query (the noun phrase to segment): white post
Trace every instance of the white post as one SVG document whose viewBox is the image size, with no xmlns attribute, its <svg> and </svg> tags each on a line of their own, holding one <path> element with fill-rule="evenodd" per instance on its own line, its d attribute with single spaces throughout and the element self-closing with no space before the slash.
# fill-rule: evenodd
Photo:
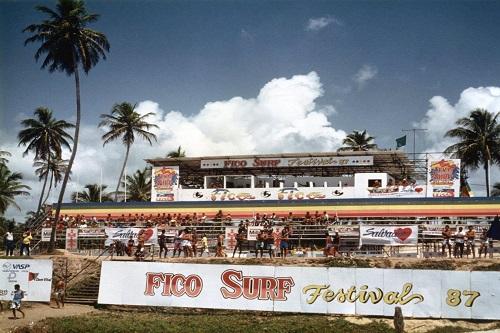
<svg viewBox="0 0 500 333">
<path fill-rule="evenodd" d="M 100 173 L 100 184 L 99 199 L 100 204 L 102 201 L 102 181 L 103 177 L 102 168 L 101 166 Z"/>
<path fill-rule="evenodd" d="M 77 176 L 77 183 L 76 194 L 76 198 L 75 202 L 78 203 L 79 199 L 79 174 Z"/>
<path fill-rule="evenodd" d="M 124 181 L 125 189 L 125 194 L 124 201 L 127 202 L 127 177 L 126 179 L 127 175 L 127 170 L 125 167 L 124 173 L 124 177 L 125 177 Z"/>
</svg>

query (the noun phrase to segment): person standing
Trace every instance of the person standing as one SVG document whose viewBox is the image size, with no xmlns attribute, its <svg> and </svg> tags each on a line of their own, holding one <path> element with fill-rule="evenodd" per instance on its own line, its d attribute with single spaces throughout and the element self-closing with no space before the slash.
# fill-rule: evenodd
<svg viewBox="0 0 500 333">
<path fill-rule="evenodd" d="M 463 231 L 463 227 L 459 227 L 457 232 L 454 234 L 455 238 L 455 253 L 456 257 L 458 257 L 463 258 L 464 246 L 465 234 Z"/>
<path fill-rule="evenodd" d="M 20 250 L 20 255 L 23 256 L 26 249 L 27 256 L 30 256 L 30 245 L 32 238 L 31 232 L 30 229 L 26 229 L 22 236 L 22 240 Z"/>
<path fill-rule="evenodd" d="M 281 256 L 283 259 L 287 256 L 289 248 L 289 237 L 290 233 L 289 228 L 290 227 L 286 226 L 282 229 L 280 240 L 281 238 L 280 245 L 280 250 Z"/>
<path fill-rule="evenodd" d="M 260 257 L 263 258 L 263 254 L 265 246 L 265 239 L 267 238 L 266 234 L 262 228 L 257 235 L 256 250 L 256 259 L 258 256 L 260 251 Z"/>
<path fill-rule="evenodd" d="M 442 231 L 443 242 L 442 243 L 442 255 L 445 256 L 446 256 L 446 246 L 448 249 L 449 256 L 450 258 L 452 257 L 451 250 L 451 241 L 452 233 L 450 228 L 449 225 L 446 225 L 444 229 Z"/>
<path fill-rule="evenodd" d="M 236 252 L 239 248 L 239 257 L 241 256 L 243 243 L 246 238 L 247 230 L 244 224 L 242 223 L 240 223 L 240 227 L 239 227 L 237 236 L 236 237 L 236 244 L 233 252 L 233 256 L 232 257 L 234 258 Z"/>
<path fill-rule="evenodd" d="M 165 229 L 163 229 L 158 237 L 158 242 L 160 250 L 159 251 L 159 257 L 161 260 L 162 254 L 163 252 L 164 254 L 164 258 L 166 258 L 167 257 L 168 249 L 166 246 L 166 239 L 167 237 L 165 233 Z"/>
<path fill-rule="evenodd" d="M 224 233 L 220 233 L 217 238 L 217 242 L 216 249 L 215 257 L 225 257 L 224 248 L 224 243 L 225 235 Z"/>
<path fill-rule="evenodd" d="M 207 253 L 207 256 L 211 256 L 209 254 L 208 244 L 208 240 L 206 234 L 203 234 L 201 241 L 200 257 L 202 257 L 205 252 Z"/>
<path fill-rule="evenodd" d="M 267 248 L 269 253 L 269 257 L 272 259 L 274 257 L 274 253 L 275 249 L 274 242 L 273 231 L 272 227 L 267 230 L 266 244 L 266 248 Z"/>
<path fill-rule="evenodd" d="M 465 234 L 467 244 L 467 248 L 466 251 L 468 257 L 469 253 L 470 252 L 471 252 L 474 260 L 475 258 L 475 235 L 476 233 L 472 226 L 470 226 L 469 225 L 468 230 Z"/>
<path fill-rule="evenodd" d="M 192 238 L 191 242 L 192 252 L 191 256 L 193 257 L 197 257 L 197 253 L 198 247 L 197 249 L 198 243 L 198 235 L 196 231 L 196 228 L 193 228 L 192 233 Z"/>
<path fill-rule="evenodd" d="M 19 284 L 15 284 L 14 289 L 13 298 L 11 303 L 11 307 L 13 315 L 13 319 L 17 319 L 16 312 L 16 310 L 22 314 L 22 318 L 25 318 L 25 314 L 21 309 L 21 301 L 24 297 L 24 291 L 21 290 Z"/>
<path fill-rule="evenodd" d="M 54 290 L 55 299 L 57 306 L 57 308 L 63 307 L 64 309 L 65 288 L 65 284 L 63 280 L 61 278 L 56 284 Z"/>
<path fill-rule="evenodd" d="M 10 230 L 6 232 L 5 236 L 5 240 L 6 256 L 13 256 L 14 246 L 15 248 L 14 238 L 13 234 L 11 230 Z"/>
<path fill-rule="evenodd" d="M 489 239 L 487 234 L 488 232 L 488 230 L 487 229 L 483 229 L 483 230 L 480 237 L 480 246 L 478 252 L 478 257 L 481 258 L 481 255 L 484 250 L 484 258 L 486 258 L 488 250 L 489 243 Z"/>
</svg>

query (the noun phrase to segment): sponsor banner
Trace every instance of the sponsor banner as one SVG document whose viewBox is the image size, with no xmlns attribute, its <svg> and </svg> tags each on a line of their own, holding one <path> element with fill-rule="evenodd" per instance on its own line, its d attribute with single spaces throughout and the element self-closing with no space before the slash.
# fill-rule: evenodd
<svg viewBox="0 0 500 333">
<path fill-rule="evenodd" d="M 392 246 L 411 245 L 416 245 L 418 238 L 418 226 L 390 226 L 386 225 L 382 226 L 366 225 L 360 225 L 360 241 L 359 245 L 388 245 Z"/>
<path fill-rule="evenodd" d="M 200 169 L 223 169 L 246 168 L 268 168 L 291 167 L 310 167 L 333 166 L 345 167 L 346 166 L 368 166 L 373 165 L 373 156 L 333 156 L 329 157 L 325 156 L 315 156 L 311 157 L 301 157 L 279 158 L 258 158 L 236 159 L 219 159 L 201 160 Z"/>
<path fill-rule="evenodd" d="M 34 301 L 49 302 L 50 300 L 52 281 L 52 260 L 34 260 L 12 259 L 0 259 L 0 300 L 12 300 L 13 297 L 14 285 L 19 283 L 21 290 L 25 291 L 25 298 L 21 301 Z"/>
<path fill-rule="evenodd" d="M 345 236 L 354 237 L 358 237 L 359 235 L 359 226 L 329 226 L 328 229 L 329 234 L 333 236 L 337 231 L 341 237 L 347 237 Z"/>
<path fill-rule="evenodd" d="M 225 246 L 226 250 L 231 251 L 233 251 L 236 245 L 236 239 L 238 232 L 238 227 L 226 227 L 225 230 Z"/>
<path fill-rule="evenodd" d="M 444 229 L 446 225 L 439 225 L 425 224 L 420 225 L 420 226 L 422 230 L 422 234 L 426 236 L 442 236 L 442 232 Z M 487 230 L 489 229 L 489 225 L 473 225 L 473 228 L 476 232 L 476 239 L 479 239 L 480 236 L 483 231 L 483 230 Z M 465 233 L 468 229 L 469 225 L 448 225 L 453 234 L 454 233 L 458 230 L 459 227 L 462 227 Z"/>
<path fill-rule="evenodd" d="M 83 229 L 79 229 L 78 236 L 80 238 L 105 238 L 106 236 L 105 229 L 101 228 L 81 228 Z"/>
<path fill-rule="evenodd" d="M 261 230 L 265 228 L 262 226 L 249 226 L 247 230 L 247 240 L 251 241 L 255 241 L 257 240 L 257 236 Z"/>
<path fill-rule="evenodd" d="M 78 249 L 78 241 L 77 243 L 78 237 L 78 229 L 76 228 L 70 228 L 66 229 L 66 241 L 65 246 L 66 250 L 73 251 Z"/>
<path fill-rule="evenodd" d="M 126 228 L 105 228 L 105 233 L 107 238 L 104 245 L 108 246 L 112 244 L 114 240 L 118 240 L 127 245 L 128 240 L 132 237 L 136 246 L 138 243 L 139 232 L 143 231 L 144 237 L 145 245 L 158 244 L 158 232 L 156 227 L 152 228 L 144 228 L 128 227 Z"/>
<path fill-rule="evenodd" d="M 50 241 L 51 233 L 52 229 L 50 228 L 42 228 L 41 231 L 41 241 L 44 242 L 48 242 Z"/>
<path fill-rule="evenodd" d="M 371 187 L 367 188 L 369 198 L 379 198 L 402 197 L 415 198 L 422 197 L 422 198 L 426 196 L 425 186 L 417 185 L 408 185 L 404 186 L 399 186 L 377 187 Z"/>
<path fill-rule="evenodd" d="M 151 201 L 155 202 L 170 201 L 177 201 L 176 192 L 178 188 L 179 180 L 179 166 L 163 166 L 161 167 L 153 167 L 152 172 L 152 186 Z"/>
<path fill-rule="evenodd" d="M 279 266 L 221 265 L 106 261 L 102 263 L 98 303 L 103 304 L 182 307 L 314 313 L 382 316 L 392 317 L 396 306 L 402 307 L 403 316 L 425 318 L 500 319 L 500 300 L 497 296 L 500 292 L 500 272 L 485 272 L 359 268 L 295 267 Z"/>
<path fill-rule="evenodd" d="M 460 193 L 460 159 L 429 159 L 428 164 L 428 176 L 427 197 L 459 197 Z"/>
</svg>

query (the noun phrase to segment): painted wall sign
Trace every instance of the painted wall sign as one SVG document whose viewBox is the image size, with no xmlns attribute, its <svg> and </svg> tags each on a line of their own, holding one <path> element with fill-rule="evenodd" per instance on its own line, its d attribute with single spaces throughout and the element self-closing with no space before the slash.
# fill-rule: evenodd
<svg viewBox="0 0 500 333">
<path fill-rule="evenodd" d="M 19 284 L 21 289 L 25 292 L 25 297 L 22 301 L 36 301 L 49 302 L 50 300 L 52 281 L 52 271 L 53 265 L 52 260 L 37 260 L 9 259 L 0 259 L 0 300 L 12 300 L 14 288 L 14 284 Z"/>
<path fill-rule="evenodd" d="M 430 159 L 428 162 L 428 176 L 427 197 L 459 197 L 460 193 L 460 159 L 437 159 L 439 160 Z"/>
<path fill-rule="evenodd" d="M 393 226 L 385 225 L 381 226 L 369 225 L 362 225 L 359 227 L 360 233 L 360 245 L 388 245 L 392 246 L 411 245 L 416 245 L 418 238 L 418 225 L 406 226 Z"/>
<path fill-rule="evenodd" d="M 404 316 L 427 318 L 500 319 L 500 300 L 497 296 L 500 292 L 500 272 L 485 272 L 356 268 L 292 267 L 283 266 L 219 265 L 134 262 L 116 262 L 104 261 L 102 267 L 98 303 L 104 304 L 184 307 L 293 312 L 393 316 L 395 306 L 401 306 Z"/>
<path fill-rule="evenodd" d="M 271 158 L 223 159 L 201 160 L 200 169 L 223 169 L 246 168 L 268 168 L 291 167 L 310 167 L 333 166 L 368 166 L 373 165 L 373 156 L 333 156 L 329 157 L 321 156 L 311 156 L 313 157 L 279 158 Z"/>
<path fill-rule="evenodd" d="M 176 190 L 178 189 L 179 179 L 179 166 L 164 166 L 162 167 L 153 167 L 152 172 L 152 186 L 151 201 L 155 202 L 168 201 L 176 201 Z"/>
</svg>

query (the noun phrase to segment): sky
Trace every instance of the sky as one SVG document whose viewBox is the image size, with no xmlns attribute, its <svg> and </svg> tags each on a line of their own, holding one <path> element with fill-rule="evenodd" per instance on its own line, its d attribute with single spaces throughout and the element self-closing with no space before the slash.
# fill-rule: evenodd
<svg viewBox="0 0 500 333">
<path fill-rule="evenodd" d="M 100 114 L 109 113 L 114 103 L 126 101 L 137 104 L 139 113 L 156 112 L 150 120 L 158 125 L 158 143 L 151 147 L 140 141 L 133 145 L 127 171 L 145 167 L 144 158 L 163 156 L 181 145 L 189 156 L 220 155 L 251 153 L 335 151 L 340 146 L 346 133 L 367 129 L 381 148 L 395 148 L 395 139 L 403 135 L 402 129 L 427 128 L 426 132 L 417 137 L 417 152 L 439 152 L 454 141 L 442 137 L 455 121 L 477 107 L 487 108 L 491 113 L 500 111 L 500 49 L 497 45 L 500 31 L 500 1 L 160 1 L 86 1 L 88 12 L 101 14 L 91 28 L 105 33 L 111 45 L 109 55 L 81 79 L 83 119 L 80 145 L 67 195 L 86 184 L 99 182 L 101 168 L 104 182 L 114 189 L 124 155 L 124 148 L 119 142 L 103 147 L 100 138 L 104 131 L 97 128 Z M 40 22 L 45 17 L 33 8 L 38 4 L 54 7 L 55 1 L 0 1 L 0 149 L 13 153 L 9 167 L 24 174 L 26 183 L 32 187 L 32 196 L 18 200 L 22 210 L 9 209 L 7 216 L 22 219 L 26 211 L 35 208 L 41 187 L 33 172 L 32 155 L 22 156 L 23 147 L 16 147 L 21 119 L 29 118 L 38 106 L 51 108 L 57 118 L 75 121 L 74 79 L 62 73 L 48 73 L 33 59 L 38 45 L 23 46 L 28 34 L 21 32 L 29 24 Z M 471 182 L 477 195 L 484 193 L 484 176 L 479 172 L 472 174 Z M 495 166 L 492 181 L 500 181 L 500 172 Z M 55 192 L 48 201 L 57 200 Z"/>
</svg>

